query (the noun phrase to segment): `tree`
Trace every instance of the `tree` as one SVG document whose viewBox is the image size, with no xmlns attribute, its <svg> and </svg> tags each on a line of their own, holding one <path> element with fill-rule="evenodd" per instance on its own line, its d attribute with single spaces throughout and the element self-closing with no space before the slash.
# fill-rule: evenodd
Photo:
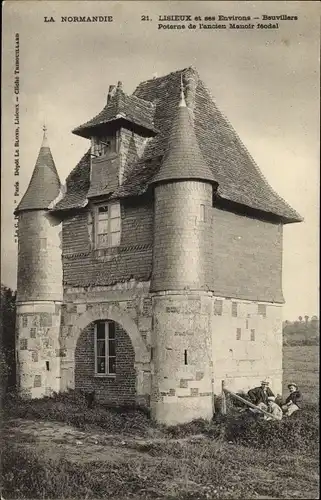
<svg viewBox="0 0 321 500">
<path fill-rule="evenodd" d="M 298 318 L 301 324 L 302 320 L 302 316 L 298 316 L 300 317 Z"/>
<path fill-rule="evenodd" d="M 0 339 L 1 361 L 1 384 L 4 389 L 14 387 L 16 379 L 15 358 L 15 332 L 16 310 L 16 293 L 8 287 L 2 284 L 1 285 L 1 304 L 0 327 Z"/>
</svg>

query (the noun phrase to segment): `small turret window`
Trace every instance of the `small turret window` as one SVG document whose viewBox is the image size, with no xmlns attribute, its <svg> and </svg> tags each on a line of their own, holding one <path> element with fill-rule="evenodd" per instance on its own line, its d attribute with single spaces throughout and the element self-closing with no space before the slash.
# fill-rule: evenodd
<svg viewBox="0 0 321 500">
<path fill-rule="evenodd" d="M 201 222 L 205 222 L 206 221 L 206 217 L 205 206 L 206 205 L 202 204 L 200 206 L 200 220 Z"/>
<path fill-rule="evenodd" d="M 92 137 L 92 150 L 91 152 L 93 157 L 96 158 L 102 157 L 106 155 L 111 152 L 115 152 L 115 137 Z"/>
<path fill-rule="evenodd" d="M 121 222 L 120 203 L 112 203 L 110 204 L 102 205 L 97 207 L 96 216 L 96 247 L 99 248 L 114 247 L 120 245 L 121 227 Z"/>
</svg>

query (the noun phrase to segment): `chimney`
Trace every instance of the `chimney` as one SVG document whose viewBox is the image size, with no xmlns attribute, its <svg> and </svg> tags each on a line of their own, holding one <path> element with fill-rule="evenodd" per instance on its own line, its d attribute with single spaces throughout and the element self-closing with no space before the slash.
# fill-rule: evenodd
<svg viewBox="0 0 321 500">
<path fill-rule="evenodd" d="M 107 105 L 110 102 L 113 97 L 115 93 L 115 90 L 116 86 L 114 85 L 110 85 L 109 88 L 107 100 Z"/>
</svg>

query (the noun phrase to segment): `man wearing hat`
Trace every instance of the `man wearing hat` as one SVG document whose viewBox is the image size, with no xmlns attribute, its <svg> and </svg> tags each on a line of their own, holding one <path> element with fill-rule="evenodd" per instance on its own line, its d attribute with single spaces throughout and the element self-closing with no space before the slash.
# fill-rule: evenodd
<svg viewBox="0 0 321 500">
<path fill-rule="evenodd" d="M 292 415 L 294 412 L 300 409 L 301 399 L 301 394 L 296 383 L 292 382 L 288 385 L 288 386 L 290 393 L 288 397 L 286 399 L 285 403 L 282 407 L 282 409 L 285 415 L 288 416 Z"/>
<path fill-rule="evenodd" d="M 265 408 L 263 406 L 267 407 L 268 405 L 268 398 L 270 397 L 274 397 L 273 393 L 269 387 L 269 383 L 266 379 L 262 381 L 261 382 L 261 386 L 253 388 L 248 391 L 248 395 L 251 402 L 257 406 L 261 407 L 262 406 L 264 410 Z"/>
</svg>

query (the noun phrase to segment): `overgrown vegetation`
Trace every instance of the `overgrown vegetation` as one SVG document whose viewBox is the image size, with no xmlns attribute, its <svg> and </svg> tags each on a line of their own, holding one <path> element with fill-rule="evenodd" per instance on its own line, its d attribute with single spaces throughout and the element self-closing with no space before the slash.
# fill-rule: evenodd
<svg viewBox="0 0 321 500">
<path fill-rule="evenodd" d="M 0 389 L 1 393 L 0 396 L 3 397 L 8 387 L 10 388 L 14 387 L 16 378 L 15 367 L 15 330 L 16 308 L 15 304 L 16 294 L 9 288 L 1 284 L 0 320 Z"/>
<path fill-rule="evenodd" d="M 303 410 L 280 422 L 254 419 L 250 411 L 240 412 L 242 405 L 227 400 L 228 415 L 223 417 L 218 412 L 212 421 L 199 419 L 187 424 L 167 427 L 155 423 L 144 408 L 126 407 L 110 408 L 100 405 L 88 409 L 85 395 L 75 391 L 39 400 L 23 400 L 9 393 L 4 397 L 5 406 L 2 415 L 5 419 L 5 429 L 1 436 L 2 496 L 6 499 L 57 499 L 80 498 L 89 499 L 102 498 L 120 500 L 200 500 L 246 498 L 318 498 L 319 432 L 318 390 L 318 355 L 316 349 L 308 346 L 316 341 L 310 336 L 307 318 L 304 325 L 302 320 L 285 326 L 292 345 L 284 348 L 284 392 L 289 381 L 297 381 L 303 393 L 304 401 Z M 5 352 L 1 359 L 1 386 L 11 385 L 14 378 L 14 344 L 15 294 L 5 287 L 1 287 L 1 352 Z M 87 449 L 78 440 L 55 439 L 39 440 L 39 432 L 19 433 L 22 421 L 28 427 L 30 421 L 40 428 L 44 423 L 61 428 L 68 425 L 84 433 L 88 438 Z M 216 398 L 216 408 L 220 409 L 220 399 Z M 292 347 L 298 343 L 305 346 Z"/>
<path fill-rule="evenodd" d="M 146 434 L 151 424 L 146 410 L 130 406 L 110 407 L 101 405 L 97 405 L 93 408 L 87 408 L 85 395 L 80 392 L 71 390 L 65 393 L 56 394 L 52 397 L 46 397 L 39 399 L 25 400 L 13 394 L 7 396 L 5 402 L 5 417 L 10 418 L 37 419 L 41 420 L 61 422 L 82 429 L 88 429 L 94 427 L 98 427 L 109 433 L 120 433 L 144 435 Z"/>
<path fill-rule="evenodd" d="M 13 447 L 9 442 L 4 443 L 2 460 L 4 485 L 3 494 L 5 499 L 34 498 L 50 499 L 68 498 L 159 499 L 200 500 L 220 498 L 254 498 L 259 494 L 287 498 L 284 492 L 291 492 L 291 498 L 315 498 L 307 494 L 317 491 L 317 474 L 319 431 L 318 426 L 319 418 L 317 405 L 306 404 L 304 410 L 283 421 L 266 421 L 254 418 L 251 412 L 241 412 L 228 401 L 229 412 L 227 416 L 218 415 L 211 421 L 199 419 L 187 424 L 167 427 L 156 424 L 144 412 L 128 408 L 112 409 L 97 405 L 94 409 L 84 408 L 83 396 L 75 391 L 39 400 L 24 401 L 15 397 L 7 398 L 5 417 L 63 422 L 91 432 L 95 429 L 127 441 L 125 447 L 126 453 L 116 460 L 110 460 L 107 448 L 105 460 L 92 460 L 86 463 L 71 461 L 67 458 L 53 459 L 46 455 L 31 442 L 29 446 L 22 440 Z M 299 491 L 293 491 L 294 485 L 290 479 L 295 476 L 300 484 Z M 300 497 L 300 491 L 305 493 Z"/>
</svg>

